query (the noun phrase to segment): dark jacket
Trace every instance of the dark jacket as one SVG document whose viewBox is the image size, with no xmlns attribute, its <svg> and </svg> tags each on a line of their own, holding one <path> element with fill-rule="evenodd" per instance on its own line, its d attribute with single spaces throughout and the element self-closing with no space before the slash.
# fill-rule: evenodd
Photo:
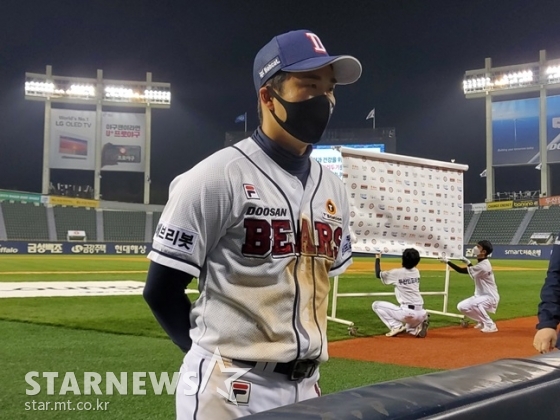
<svg viewBox="0 0 560 420">
<path fill-rule="evenodd" d="M 550 257 L 548 269 L 545 281 L 541 291 L 541 301 L 538 306 L 538 320 L 537 329 L 550 328 L 556 329 L 560 321 L 560 233 L 553 246 L 552 253 Z M 560 347 L 560 339 L 556 346 Z"/>
</svg>

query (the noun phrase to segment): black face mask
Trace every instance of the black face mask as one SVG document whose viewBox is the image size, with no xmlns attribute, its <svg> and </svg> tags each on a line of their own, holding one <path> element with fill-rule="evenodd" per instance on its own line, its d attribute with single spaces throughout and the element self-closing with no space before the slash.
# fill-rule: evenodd
<svg viewBox="0 0 560 420">
<path fill-rule="evenodd" d="M 334 106 L 326 95 L 320 95 L 304 101 L 298 102 L 290 102 L 282 99 L 272 88 L 268 88 L 270 95 L 277 99 L 285 108 L 287 116 L 286 121 L 281 121 L 272 110 L 271 112 L 274 118 L 285 131 L 302 142 L 314 144 L 319 142 L 329 122 Z"/>
</svg>

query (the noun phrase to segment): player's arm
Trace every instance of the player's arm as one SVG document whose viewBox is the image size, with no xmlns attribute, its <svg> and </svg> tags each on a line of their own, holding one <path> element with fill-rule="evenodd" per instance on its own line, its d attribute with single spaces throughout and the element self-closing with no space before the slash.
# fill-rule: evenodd
<svg viewBox="0 0 560 420">
<path fill-rule="evenodd" d="M 556 328 L 560 322 L 560 235 L 556 241 L 549 261 L 549 265 L 545 281 L 541 290 L 541 301 L 538 306 L 538 316 L 539 322 L 536 329 L 549 328 Z"/>
<path fill-rule="evenodd" d="M 560 344 L 558 341 L 557 328 L 560 321 L 560 233 L 554 245 L 551 254 L 546 278 L 541 290 L 541 301 L 538 306 L 538 323 L 536 327 L 538 331 L 535 335 L 533 342 L 535 349 L 541 353 L 546 353 L 552 350 L 555 346 L 559 348 Z"/>
<path fill-rule="evenodd" d="M 449 266 L 450 267 L 456 271 L 456 272 L 464 274 L 468 274 L 468 268 L 466 267 L 462 267 L 458 266 L 452 262 L 451 261 L 447 261 L 447 263 Z M 469 263 L 470 265 L 470 262 Z"/>
<path fill-rule="evenodd" d="M 341 190 L 344 192 L 341 196 L 341 205 L 340 205 L 342 216 L 342 233 L 340 239 L 340 245 L 334 262 L 329 271 L 328 276 L 333 277 L 340 275 L 352 264 L 352 242 L 349 224 L 350 224 L 349 218 L 350 212 L 350 208 L 345 191 Z"/>
<path fill-rule="evenodd" d="M 375 269 L 375 274 L 378 279 L 380 279 L 383 284 L 388 285 L 394 285 L 396 280 L 394 274 L 394 270 L 382 271 L 380 266 L 381 254 L 376 254 Z"/>
<path fill-rule="evenodd" d="M 193 276 L 179 270 L 162 265 L 152 261 L 150 264 L 147 278 L 143 293 L 143 296 L 155 317 L 158 322 L 171 339 L 183 352 L 187 352 L 190 348 L 192 344 L 190 337 L 190 322 L 189 320 L 191 305 L 190 301 L 185 293 L 185 289 L 192 280 Z"/>
<path fill-rule="evenodd" d="M 375 265 L 375 272 L 376 278 L 381 279 L 381 271 L 380 262 L 381 254 L 377 254 L 376 256 Z"/>
</svg>

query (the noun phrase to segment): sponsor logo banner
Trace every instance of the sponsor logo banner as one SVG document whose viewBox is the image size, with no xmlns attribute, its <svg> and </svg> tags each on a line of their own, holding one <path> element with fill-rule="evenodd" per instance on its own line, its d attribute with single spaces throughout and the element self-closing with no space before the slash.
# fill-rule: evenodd
<svg viewBox="0 0 560 420">
<path fill-rule="evenodd" d="M 79 254 L 86 255 L 96 254 L 105 255 L 147 255 L 151 250 L 151 244 L 143 243 L 116 243 L 94 242 L 59 242 L 37 241 L 31 242 L 7 241 L 5 242 L 0 242 L 0 255 L 5 254 L 44 254 L 75 255 Z"/>
<path fill-rule="evenodd" d="M 539 200 L 537 199 L 532 199 L 524 200 L 520 199 L 522 200 L 514 200 L 513 203 L 513 208 L 521 208 L 534 207 L 538 207 L 539 205 Z"/>
<path fill-rule="evenodd" d="M 343 178 L 349 198 L 351 210 L 350 221 L 353 243 L 351 249 L 355 252 L 400 255 L 405 248 L 412 247 L 416 248 L 422 256 L 436 258 L 440 256 L 457 257 L 463 255 L 464 206 L 463 201 L 463 171 L 442 166 L 438 167 L 374 157 L 364 151 L 364 155 L 352 154 L 343 154 Z"/>
<path fill-rule="evenodd" d="M 48 203 L 52 205 L 61 205 L 77 207 L 86 207 L 95 208 L 99 207 L 99 201 L 95 200 L 79 198 L 58 196 L 48 196 Z"/>
<path fill-rule="evenodd" d="M 492 258 L 499 259 L 536 259 L 549 260 L 552 250 L 552 245 L 499 245 L 494 247 Z"/>
<path fill-rule="evenodd" d="M 487 203 L 487 210 L 496 210 L 509 209 L 513 208 L 513 200 L 510 200 L 506 201 L 500 201 Z"/>
<path fill-rule="evenodd" d="M 530 164 L 537 165 L 540 161 L 539 138 L 539 115 L 540 111 L 539 98 L 531 98 L 496 102 L 492 103 L 493 155 L 493 166 Z M 546 100 L 547 115 L 545 116 L 547 137 L 547 163 L 555 163 L 560 162 L 560 96 L 549 96 Z"/>
<path fill-rule="evenodd" d="M 0 190 L 0 201 L 5 200 L 13 201 L 18 202 L 31 202 L 38 203 L 43 202 L 41 194 L 27 193 L 14 191 Z"/>
<path fill-rule="evenodd" d="M 545 197 L 539 198 L 539 205 L 544 207 L 545 206 L 560 205 L 560 196 L 553 196 L 549 197 Z"/>
<path fill-rule="evenodd" d="M 95 127 L 96 115 L 95 111 L 85 111 L 61 109 L 51 109 L 50 152 L 50 168 L 84 170 L 94 170 L 95 164 Z"/>
<path fill-rule="evenodd" d="M 51 109 L 50 149 L 50 168 L 84 170 L 94 170 L 96 153 L 96 112 L 64 109 Z M 146 119 L 144 113 L 133 113 L 103 112 L 101 118 L 101 170 L 109 171 L 145 172 L 145 157 Z"/>
<path fill-rule="evenodd" d="M 471 205 L 471 209 L 474 211 L 485 211 L 487 208 L 487 203 L 474 203 L 472 204 Z"/>
<path fill-rule="evenodd" d="M 145 160 L 144 151 L 146 132 L 146 121 L 145 114 L 141 113 L 132 113 L 104 112 L 102 115 L 102 153 L 101 170 L 106 171 L 145 172 Z"/>
</svg>

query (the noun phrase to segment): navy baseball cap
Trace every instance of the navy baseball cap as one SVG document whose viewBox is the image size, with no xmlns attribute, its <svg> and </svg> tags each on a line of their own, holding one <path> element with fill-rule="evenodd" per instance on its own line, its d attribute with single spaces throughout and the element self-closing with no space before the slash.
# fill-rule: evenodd
<svg viewBox="0 0 560 420">
<path fill-rule="evenodd" d="M 337 84 L 351 84 L 358 80 L 361 75 L 362 69 L 361 63 L 355 58 L 348 55 L 330 56 L 317 35 L 308 30 L 296 30 L 276 36 L 259 51 L 255 58 L 253 71 L 254 83 L 257 92 L 265 83 L 279 71 L 292 72 L 300 72 L 316 70 L 330 64 L 333 68 Z"/>
</svg>

